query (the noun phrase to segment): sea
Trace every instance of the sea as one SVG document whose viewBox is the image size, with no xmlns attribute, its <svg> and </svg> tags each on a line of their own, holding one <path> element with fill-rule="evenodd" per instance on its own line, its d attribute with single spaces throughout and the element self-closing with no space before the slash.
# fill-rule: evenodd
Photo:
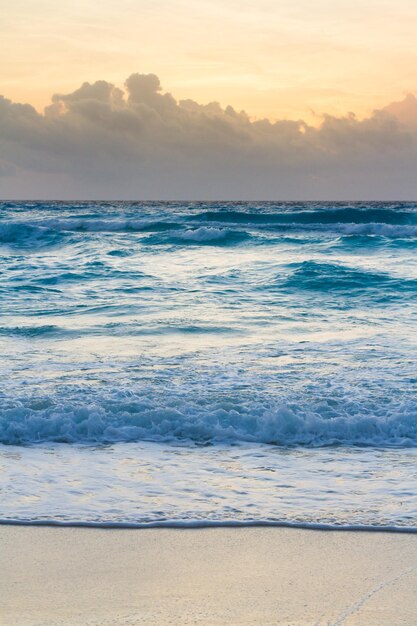
<svg viewBox="0 0 417 626">
<path fill-rule="evenodd" d="M 11 202 L 0 202 L 0 523 L 125 527 L 261 525 L 417 531 L 417 203 L 245 202 Z"/>
</svg>

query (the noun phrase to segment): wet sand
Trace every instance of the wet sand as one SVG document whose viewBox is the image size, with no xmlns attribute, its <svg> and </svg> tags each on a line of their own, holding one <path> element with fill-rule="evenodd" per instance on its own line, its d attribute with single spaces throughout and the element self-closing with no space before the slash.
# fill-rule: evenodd
<svg viewBox="0 0 417 626">
<path fill-rule="evenodd" d="M 0 623 L 5 626 L 35 626 L 69 625 L 73 626 L 144 625 L 247 625 L 326 626 L 335 625 L 389 626 L 417 624 L 417 535 L 405 534 L 338 531 L 319 531 L 277 528 L 225 528 L 190 530 L 159 529 L 147 530 L 114 530 L 0 526 Z"/>
</svg>

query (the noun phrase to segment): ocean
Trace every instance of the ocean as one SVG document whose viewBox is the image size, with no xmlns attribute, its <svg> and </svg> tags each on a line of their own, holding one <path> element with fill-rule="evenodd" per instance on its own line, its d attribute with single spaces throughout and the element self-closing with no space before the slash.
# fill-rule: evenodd
<svg viewBox="0 0 417 626">
<path fill-rule="evenodd" d="M 288 525 L 313 527 L 417 530 L 417 203 L 139 202 L 1 202 L 0 207 L 0 521 L 33 524 L 51 523 L 113 526 Z"/>
</svg>

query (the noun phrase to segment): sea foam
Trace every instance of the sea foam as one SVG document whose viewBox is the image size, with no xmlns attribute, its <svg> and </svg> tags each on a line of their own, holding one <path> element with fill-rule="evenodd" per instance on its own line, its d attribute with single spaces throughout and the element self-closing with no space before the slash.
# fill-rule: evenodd
<svg viewBox="0 0 417 626">
<path fill-rule="evenodd" d="M 22 400 L 15 399 L 3 404 L 0 414 L 0 444 L 29 444 L 49 441 L 72 443 L 108 443 L 147 440 L 162 441 L 187 441 L 198 444 L 245 441 L 285 446 L 298 446 L 317 447 L 333 445 L 390 446 L 417 446 L 417 402 L 386 399 L 386 404 L 349 399 L 348 394 L 337 402 L 331 397 L 321 398 L 308 405 L 285 405 L 282 401 L 270 402 L 259 399 L 200 401 L 172 398 L 164 404 L 160 399 L 116 391 L 106 397 L 82 398 L 82 392 L 78 397 L 68 398 L 39 397 Z"/>
</svg>

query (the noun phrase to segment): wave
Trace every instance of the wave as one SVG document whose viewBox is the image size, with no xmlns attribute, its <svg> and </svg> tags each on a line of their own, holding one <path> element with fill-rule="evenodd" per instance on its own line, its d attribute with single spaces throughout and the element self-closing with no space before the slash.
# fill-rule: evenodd
<svg viewBox="0 0 417 626">
<path fill-rule="evenodd" d="M 0 221 L 0 243 L 13 246 L 36 247 L 55 245 L 76 236 L 105 233 L 135 233 L 151 235 L 142 242 L 153 244 L 227 244 L 238 243 L 248 238 L 255 238 L 260 232 L 267 241 L 277 233 L 284 234 L 310 231 L 320 233 L 332 233 L 344 235 L 383 237 L 392 239 L 417 237 L 417 214 L 413 213 L 378 210 L 369 211 L 354 209 L 344 210 L 330 210 L 271 213 L 250 213 L 243 211 L 207 211 L 196 214 L 179 214 L 153 219 L 135 219 L 122 217 L 102 218 L 65 218 L 6 221 Z M 117 251 L 110 254 L 117 255 Z"/>
<path fill-rule="evenodd" d="M 417 280 L 400 278 L 392 276 L 387 273 L 374 272 L 332 263 L 322 263 L 314 261 L 306 261 L 299 263 L 294 263 L 287 266 L 291 273 L 284 281 L 280 276 L 272 287 L 283 287 L 287 289 L 321 291 L 326 292 L 345 291 L 350 295 L 365 291 L 371 293 L 376 290 L 378 298 L 385 299 L 390 295 L 397 297 L 404 293 L 417 292 Z"/>
<path fill-rule="evenodd" d="M 67 236 L 71 234 L 96 233 L 151 233 L 147 239 L 142 239 L 143 243 L 158 244 L 227 244 L 239 242 L 250 237 L 249 233 L 228 229 L 209 226 L 204 226 L 193 228 L 179 222 L 173 222 L 115 219 L 110 220 L 94 219 L 74 220 L 68 219 L 66 220 L 45 220 L 41 222 L 18 222 L 0 223 L 0 243 L 12 245 L 39 247 L 60 243 Z M 123 256 L 126 252 L 116 250 L 109 251 L 109 256 Z"/>
<path fill-rule="evenodd" d="M 344 235 L 375 236 L 390 238 L 402 238 L 417 237 L 417 225 L 396 225 L 381 223 L 351 224 L 337 223 L 331 226 L 322 224 L 310 225 L 304 227 L 306 229 L 340 233 Z"/>
<path fill-rule="evenodd" d="M 205 227 L 204 226 L 194 229 L 188 229 L 183 232 L 176 233 L 170 240 L 173 243 L 208 244 L 229 244 L 241 242 L 251 236 L 247 233 L 223 228 Z"/>
<path fill-rule="evenodd" d="M 61 339 L 66 339 L 72 337 L 78 338 L 85 336 L 93 336 L 105 334 L 106 337 L 113 336 L 147 336 L 183 334 L 191 335 L 194 334 L 212 334 L 216 335 L 221 334 L 238 334 L 239 330 L 226 326 L 194 324 L 188 324 L 164 325 L 159 323 L 146 325 L 126 322 L 110 322 L 105 324 L 100 324 L 82 327 L 77 326 L 72 328 L 55 325 L 0 326 L 0 336 L 32 338 L 43 337 Z"/>
<path fill-rule="evenodd" d="M 229 210 L 203 211 L 191 217 L 195 220 L 200 221 L 243 224 L 259 224 L 263 225 L 274 224 L 328 224 L 326 225 L 343 223 L 350 224 L 362 224 L 377 223 L 395 225 L 417 225 L 417 211 L 413 210 L 407 210 L 371 207 L 367 206 L 360 208 L 352 207 L 332 208 L 324 204 L 318 209 L 310 209 L 307 204 L 302 210 L 294 210 L 284 206 L 272 211 Z"/>
<path fill-rule="evenodd" d="M 404 239 L 417 237 L 417 224 L 390 224 L 379 222 L 355 223 L 331 222 L 322 221 L 320 222 L 311 222 L 305 221 L 299 222 L 287 221 L 276 221 L 262 223 L 265 228 L 263 232 L 267 236 L 270 232 L 275 233 L 289 233 L 310 231 L 316 233 L 358 236 L 362 236 L 383 237 L 391 239 L 402 238 Z M 256 227 L 260 224 L 250 222 L 245 225 L 248 227 L 254 226 Z M 218 224 L 222 224 L 222 220 L 218 219 Z"/>
<path fill-rule="evenodd" d="M 145 440 L 170 442 L 184 441 L 202 445 L 224 442 L 253 442 L 288 447 L 295 446 L 318 447 L 334 445 L 397 447 L 417 447 L 417 402 L 398 397 L 394 393 L 384 401 L 353 399 L 348 395 L 338 398 L 333 395 L 327 399 L 318 393 L 316 402 L 313 395 L 309 405 L 297 405 L 280 401 L 273 402 L 254 397 L 239 401 L 228 399 L 214 401 L 177 398 L 170 400 L 117 392 L 104 397 L 87 397 L 80 392 L 79 397 L 65 398 L 48 397 L 3 399 L 0 414 L 0 443 L 18 445 L 46 442 L 77 443 L 102 443 L 131 442 Z M 184 397 L 191 395 L 184 390 Z"/>
<path fill-rule="evenodd" d="M 0 244 L 31 246 L 39 247 L 58 244 L 62 239 L 62 234 L 58 231 L 41 224 L 38 225 L 30 222 L 0 222 Z"/>
<path fill-rule="evenodd" d="M 49 245 L 58 243 L 69 234 L 76 233 L 135 232 L 158 232 L 166 230 L 173 230 L 182 227 L 175 222 L 148 220 L 132 220 L 116 218 L 108 220 L 104 219 L 91 219 L 87 218 L 69 219 L 50 219 L 27 221 L 20 220 L 0 222 L 0 243 L 13 245 L 19 244 L 29 246 Z"/>
<path fill-rule="evenodd" d="M 310 210 L 306 209 L 295 211 L 286 209 L 273 212 L 259 212 L 228 210 L 218 211 L 205 211 L 191 217 L 195 221 L 220 224 L 232 224 L 249 227 L 262 228 L 274 231 L 317 231 L 350 235 L 375 236 L 391 238 L 402 238 L 417 237 L 417 211 L 369 207 L 357 208 L 352 207 L 342 208 L 331 208 L 323 206 L 318 210 Z"/>
<path fill-rule="evenodd" d="M 62 328 L 56 325 L 34 325 L 32 326 L 20 326 L 8 327 L 0 326 L 0 336 L 7 336 L 38 337 L 48 335 L 58 336 L 62 336 L 64 332 Z"/>
</svg>

